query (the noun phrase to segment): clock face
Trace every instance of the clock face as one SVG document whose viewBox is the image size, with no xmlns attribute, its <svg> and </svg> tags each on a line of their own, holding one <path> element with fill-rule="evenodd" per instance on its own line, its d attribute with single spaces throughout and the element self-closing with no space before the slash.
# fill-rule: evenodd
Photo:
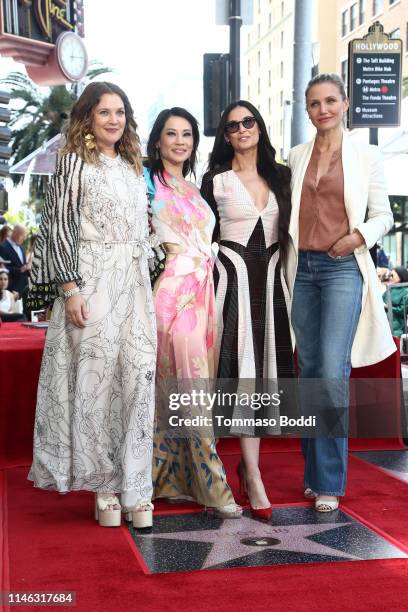
<svg viewBox="0 0 408 612">
<path fill-rule="evenodd" d="M 86 74 L 88 62 L 86 49 L 82 40 L 78 35 L 73 32 L 67 32 L 62 34 L 61 34 L 57 41 L 57 53 L 58 61 L 63 72 L 69 80 L 76 81 L 80 80 Z"/>
</svg>

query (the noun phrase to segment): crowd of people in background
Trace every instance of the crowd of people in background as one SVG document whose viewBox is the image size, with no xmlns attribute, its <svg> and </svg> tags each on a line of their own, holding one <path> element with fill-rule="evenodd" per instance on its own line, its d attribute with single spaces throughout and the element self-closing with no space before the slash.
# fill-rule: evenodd
<svg viewBox="0 0 408 612">
<path fill-rule="evenodd" d="M 15 224 L 13 228 L 7 225 L 3 226 L 0 231 L 0 321 L 5 322 L 11 322 L 26 321 L 30 316 L 26 301 L 28 289 L 29 277 L 29 272 L 31 268 L 32 248 L 34 243 L 35 237 L 28 238 L 28 230 L 23 224 Z"/>
</svg>

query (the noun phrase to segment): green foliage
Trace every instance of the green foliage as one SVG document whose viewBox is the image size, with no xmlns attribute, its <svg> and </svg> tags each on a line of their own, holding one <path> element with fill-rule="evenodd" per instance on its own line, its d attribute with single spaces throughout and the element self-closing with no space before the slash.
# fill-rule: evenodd
<svg viewBox="0 0 408 612">
<path fill-rule="evenodd" d="M 408 76 L 407 76 L 403 78 L 402 89 L 402 96 L 403 98 L 408 97 Z"/>
<path fill-rule="evenodd" d="M 7 212 L 3 215 L 6 220 L 8 225 L 12 227 L 16 224 L 25 224 L 26 216 L 25 211 L 24 209 L 20 209 L 19 211 L 12 213 L 9 211 Z"/>
</svg>

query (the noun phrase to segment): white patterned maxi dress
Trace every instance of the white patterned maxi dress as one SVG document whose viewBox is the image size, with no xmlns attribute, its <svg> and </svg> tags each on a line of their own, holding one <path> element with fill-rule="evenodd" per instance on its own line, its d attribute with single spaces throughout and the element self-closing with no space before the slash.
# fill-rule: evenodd
<svg viewBox="0 0 408 612">
<path fill-rule="evenodd" d="M 84 195 L 80 213 L 79 270 L 85 285 L 81 290 L 89 309 L 89 317 L 83 329 L 66 322 L 63 298 L 57 298 L 54 304 L 40 374 L 34 436 L 34 457 L 29 477 L 39 487 L 63 492 L 74 490 L 124 493 L 121 501 L 128 506 L 150 500 L 152 493 L 152 444 L 156 350 L 156 329 L 147 258 L 151 255 L 148 233 L 146 186 L 143 177 L 138 177 L 120 157 L 112 159 L 101 155 L 101 166 L 84 165 Z"/>
</svg>

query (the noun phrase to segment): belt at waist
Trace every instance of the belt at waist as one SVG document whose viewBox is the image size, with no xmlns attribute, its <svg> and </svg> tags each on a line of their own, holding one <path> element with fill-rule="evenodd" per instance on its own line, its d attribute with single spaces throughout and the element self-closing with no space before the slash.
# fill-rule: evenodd
<svg viewBox="0 0 408 612">
<path fill-rule="evenodd" d="M 94 240 L 80 239 L 80 242 L 93 245 L 97 247 L 104 248 L 109 248 L 113 245 L 128 245 L 132 247 L 132 257 L 136 258 L 142 255 L 144 255 L 148 258 L 154 257 L 154 253 L 151 247 L 151 243 L 148 237 L 142 240 L 125 240 L 121 241 L 117 240 L 111 241 L 104 241 Z"/>
</svg>

